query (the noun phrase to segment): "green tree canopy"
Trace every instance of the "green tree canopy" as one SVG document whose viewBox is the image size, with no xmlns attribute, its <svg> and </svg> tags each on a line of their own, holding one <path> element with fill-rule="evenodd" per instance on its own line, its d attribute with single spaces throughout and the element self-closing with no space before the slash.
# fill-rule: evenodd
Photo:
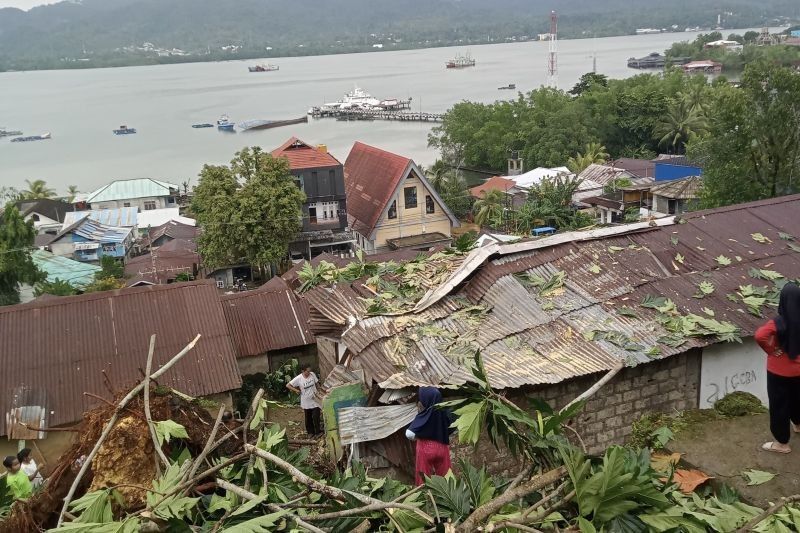
<svg viewBox="0 0 800 533">
<path fill-rule="evenodd" d="M 800 172 L 800 76 L 790 69 L 762 63 L 747 66 L 741 84 L 741 88 L 721 87 L 717 89 L 709 111 L 709 135 L 690 142 L 689 155 L 705 164 L 703 203 L 710 207 L 772 197 L 797 191 Z"/>
<path fill-rule="evenodd" d="M 20 192 L 21 198 L 26 200 L 51 198 L 55 196 L 55 190 L 48 187 L 46 181 L 38 179 L 31 181 L 26 179 L 27 189 Z"/>
<path fill-rule="evenodd" d="M 302 206 L 306 196 L 297 186 L 290 173 L 287 160 L 274 158 L 257 147 L 243 149 L 237 153 L 229 166 L 205 165 L 201 171 L 192 202 L 192 210 L 203 229 L 198 245 L 200 253 L 206 266 L 217 267 L 244 261 L 260 269 L 286 258 L 289 244 L 302 228 Z"/>
<path fill-rule="evenodd" d="M 481 226 L 489 225 L 494 226 L 499 226 L 503 220 L 503 215 L 507 202 L 507 196 L 503 191 L 496 189 L 491 189 L 484 192 L 483 197 L 475 202 L 473 208 L 475 223 Z"/>
<path fill-rule="evenodd" d="M 36 297 L 46 294 L 57 296 L 68 296 L 77 294 L 76 289 L 68 282 L 57 278 L 56 280 L 51 282 L 46 280 L 43 280 L 35 284 L 34 289 L 34 293 Z"/>
<path fill-rule="evenodd" d="M 5 206 L 0 224 L 0 305 L 9 305 L 19 303 L 19 283 L 34 284 L 44 278 L 32 260 L 31 253 L 36 233 L 32 221 L 26 222 L 14 204 L 10 203 Z"/>
</svg>

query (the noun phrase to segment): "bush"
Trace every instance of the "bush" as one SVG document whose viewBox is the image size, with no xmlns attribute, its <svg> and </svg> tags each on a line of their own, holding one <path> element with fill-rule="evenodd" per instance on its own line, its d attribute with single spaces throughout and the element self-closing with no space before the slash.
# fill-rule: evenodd
<svg viewBox="0 0 800 533">
<path fill-rule="evenodd" d="M 722 415 L 729 417 L 736 417 L 766 412 L 767 410 L 756 396 L 750 393 L 740 391 L 736 391 L 727 395 L 714 403 L 714 409 Z"/>
<path fill-rule="evenodd" d="M 299 397 L 286 388 L 286 384 L 301 372 L 299 362 L 295 357 L 289 360 L 272 372 L 268 373 L 258 373 L 242 376 L 242 385 L 240 389 L 234 396 L 234 402 L 236 410 L 243 414 L 249 410 L 252 399 L 259 388 L 265 388 L 265 398 L 275 401 L 295 404 L 299 403 Z"/>
</svg>

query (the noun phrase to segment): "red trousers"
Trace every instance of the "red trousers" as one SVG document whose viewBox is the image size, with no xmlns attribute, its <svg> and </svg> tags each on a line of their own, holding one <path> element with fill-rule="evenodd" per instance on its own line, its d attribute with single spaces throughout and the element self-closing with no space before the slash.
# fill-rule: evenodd
<svg viewBox="0 0 800 533">
<path fill-rule="evenodd" d="M 415 480 L 416 485 L 422 485 L 424 482 L 424 475 L 433 475 L 444 476 L 451 468 L 451 463 L 449 446 L 434 440 L 418 439 L 416 442 L 416 457 Z"/>
</svg>

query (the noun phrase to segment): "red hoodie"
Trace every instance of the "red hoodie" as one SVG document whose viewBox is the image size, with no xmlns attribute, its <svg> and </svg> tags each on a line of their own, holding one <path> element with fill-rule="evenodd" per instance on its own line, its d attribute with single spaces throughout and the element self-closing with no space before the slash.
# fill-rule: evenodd
<svg viewBox="0 0 800 533">
<path fill-rule="evenodd" d="M 767 353 L 767 371 L 773 374 L 786 377 L 800 377 L 800 357 L 794 360 L 792 360 L 783 352 L 778 343 L 776 326 L 774 320 L 769 320 L 756 331 L 754 337 L 759 346 Z"/>
</svg>

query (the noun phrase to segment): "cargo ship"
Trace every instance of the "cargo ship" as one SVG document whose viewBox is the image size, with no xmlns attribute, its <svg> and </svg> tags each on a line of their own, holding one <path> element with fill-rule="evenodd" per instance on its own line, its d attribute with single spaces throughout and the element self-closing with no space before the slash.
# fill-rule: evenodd
<svg viewBox="0 0 800 533">
<path fill-rule="evenodd" d="M 114 129 L 113 132 L 116 135 L 128 135 L 137 133 L 137 130 L 134 128 L 130 128 L 125 125 L 121 125 L 119 129 Z"/>
<path fill-rule="evenodd" d="M 452 59 L 446 62 L 446 68 L 451 69 L 457 69 L 462 68 L 473 67 L 476 65 L 476 61 L 468 54 L 464 56 L 459 55 Z"/>
<path fill-rule="evenodd" d="M 262 72 L 266 72 L 275 71 L 279 70 L 279 66 L 270 64 L 262 65 L 257 65 L 248 67 L 249 72 L 253 73 Z"/>
<path fill-rule="evenodd" d="M 11 139 L 11 142 L 25 142 L 42 140 L 46 140 L 51 138 L 50 132 L 39 135 L 22 137 L 18 137 Z"/>
</svg>

